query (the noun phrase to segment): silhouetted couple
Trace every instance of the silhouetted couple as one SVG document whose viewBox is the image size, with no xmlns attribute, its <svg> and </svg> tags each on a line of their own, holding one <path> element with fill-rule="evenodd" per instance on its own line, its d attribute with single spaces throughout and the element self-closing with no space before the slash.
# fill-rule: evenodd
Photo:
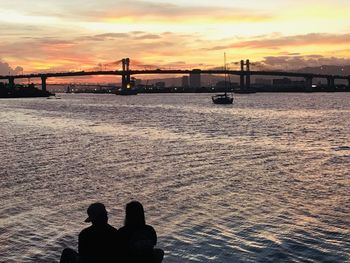
<svg viewBox="0 0 350 263">
<path fill-rule="evenodd" d="M 66 248 L 62 253 L 60 263 L 107 263 L 111 262 L 116 263 L 158 263 L 162 261 L 164 254 L 163 250 L 154 248 L 157 242 L 157 236 L 153 226 L 146 225 L 144 211 L 142 204 L 136 201 L 132 201 L 126 205 L 125 225 L 118 230 L 108 224 L 108 216 L 105 207 L 102 203 L 97 203 L 91 204 L 87 210 L 88 217 L 84 222 L 92 222 L 91 226 L 81 231 L 78 242 L 78 253 L 70 248 Z"/>
</svg>

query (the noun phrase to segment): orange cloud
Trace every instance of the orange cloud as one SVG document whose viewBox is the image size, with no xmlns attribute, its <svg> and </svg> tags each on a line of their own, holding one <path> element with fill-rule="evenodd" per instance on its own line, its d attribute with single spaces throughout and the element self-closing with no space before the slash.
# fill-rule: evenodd
<svg viewBox="0 0 350 263">
<path fill-rule="evenodd" d="M 19 64 L 25 68 L 25 72 L 51 71 L 50 72 L 77 70 L 113 70 L 120 69 L 120 65 L 114 62 L 126 57 L 131 57 L 131 66 L 136 69 L 149 68 L 180 68 L 184 69 L 199 68 L 209 68 L 221 66 L 223 54 L 223 50 L 228 51 L 228 61 L 237 61 L 248 58 L 254 61 L 262 60 L 261 65 L 269 65 L 263 58 L 286 56 L 291 64 L 298 62 L 303 64 L 322 63 L 314 58 L 309 57 L 301 62 L 297 60 L 299 56 L 311 55 L 315 52 L 324 58 L 338 56 L 350 57 L 349 49 L 340 47 L 350 44 L 350 34 L 339 35 L 333 34 L 311 34 L 292 36 L 283 36 L 274 33 L 270 39 L 266 34 L 249 39 L 237 40 L 232 44 L 229 40 L 206 40 L 204 36 L 197 34 L 193 35 L 172 33 L 171 32 L 155 33 L 140 31 L 127 32 L 115 32 L 81 36 L 71 38 L 33 37 L 22 38 L 16 41 L 8 41 L 0 43 L 0 48 L 3 52 L 3 58 L 13 65 Z M 317 45 L 319 49 L 311 48 L 310 52 L 305 52 L 307 45 Z M 219 42 L 226 43 L 221 46 L 214 46 Z M 286 65 L 282 62 L 275 65 Z"/>
<path fill-rule="evenodd" d="M 147 64 L 153 64 L 162 57 L 170 63 L 178 56 L 186 56 L 192 51 L 190 46 L 193 41 L 193 36 L 191 35 L 169 33 L 168 32 L 156 34 L 140 31 L 135 32 L 123 33 L 106 33 L 87 36 L 82 36 L 70 39 L 64 39 L 48 37 L 30 37 L 22 38 L 16 41 L 0 42 L 0 47 L 3 51 L 3 56 L 12 63 L 21 63 L 29 71 L 51 70 L 53 71 L 76 70 L 85 70 L 94 69 L 97 67 L 105 69 L 119 69 L 116 65 L 109 64 L 111 61 L 115 61 L 124 57 L 141 58 Z"/>
</svg>

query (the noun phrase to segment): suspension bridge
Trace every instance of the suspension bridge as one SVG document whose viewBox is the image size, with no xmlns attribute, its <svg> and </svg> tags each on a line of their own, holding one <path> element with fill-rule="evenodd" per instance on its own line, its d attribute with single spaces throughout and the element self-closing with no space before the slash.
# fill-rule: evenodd
<svg viewBox="0 0 350 263">
<path fill-rule="evenodd" d="M 130 67 L 130 58 L 125 58 L 120 61 L 123 67 L 119 70 L 102 70 L 84 71 L 66 72 L 44 73 L 39 73 L 25 74 L 0 76 L 0 80 L 7 80 L 10 89 L 15 87 L 15 79 L 29 79 L 36 78 L 41 79 L 41 86 L 43 91 L 46 91 L 48 77 L 49 78 L 76 77 L 81 76 L 108 75 L 121 76 L 122 82 L 122 89 L 125 89 L 131 85 L 131 76 L 138 75 L 152 75 L 171 74 L 178 75 L 201 74 L 230 75 L 234 75 L 239 76 L 240 82 L 239 84 L 241 89 L 249 88 L 251 83 L 251 76 L 271 76 L 294 77 L 305 79 L 305 89 L 311 91 L 314 79 L 326 79 L 328 87 L 333 88 L 336 80 L 348 80 L 348 87 L 350 90 L 350 75 L 339 75 L 317 74 L 281 71 L 255 71 L 250 69 L 250 60 L 240 61 L 240 70 L 220 69 L 190 69 L 186 70 L 182 69 L 159 69 L 137 70 L 132 70 Z M 117 65 L 119 61 L 114 63 Z"/>
</svg>

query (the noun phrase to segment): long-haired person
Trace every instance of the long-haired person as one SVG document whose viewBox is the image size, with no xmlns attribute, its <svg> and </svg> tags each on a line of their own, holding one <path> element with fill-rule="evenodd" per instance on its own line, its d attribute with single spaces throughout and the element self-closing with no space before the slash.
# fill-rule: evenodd
<svg viewBox="0 0 350 263">
<path fill-rule="evenodd" d="M 121 248 L 123 252 L 123 262 L 134 263 L 138 262 L 147 263 L 157 263 L 161 262 L 164 256 L 164 251 L 160 249 L 155 249 L 155 245 L 157 244 L 157 237 L 156 232 L 152 226 L 146 224 L 144 212 L 144 209 L 141 203 L 137 201 L 132 201 L 126 205 L 126 210 L 124 226 L 118 230 L 118 232 L 121 244 Z"/>
</svg>

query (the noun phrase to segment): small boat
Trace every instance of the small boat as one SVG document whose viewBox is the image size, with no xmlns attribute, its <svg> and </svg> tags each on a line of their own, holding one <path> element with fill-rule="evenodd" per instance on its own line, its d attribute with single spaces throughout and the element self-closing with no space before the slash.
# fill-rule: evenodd
<svg viewBox="0 0 350 263">
<path fill-rule="evenodd" d="M 233 97 L 228 95 L 227 95 L 226 91 L 224 94 L 218 94 L 214 96 L 212 96 L 212 100 L 214 104 L 232 104 L 233 102 Z"/>
<path fill-rule="evenodd" d="M 116 90 L 116 95 L 136 95 L 138 94 L 138 90 L 136 89 L 123 89 L 119 88 L 121 89 Z"/>
</svg>

